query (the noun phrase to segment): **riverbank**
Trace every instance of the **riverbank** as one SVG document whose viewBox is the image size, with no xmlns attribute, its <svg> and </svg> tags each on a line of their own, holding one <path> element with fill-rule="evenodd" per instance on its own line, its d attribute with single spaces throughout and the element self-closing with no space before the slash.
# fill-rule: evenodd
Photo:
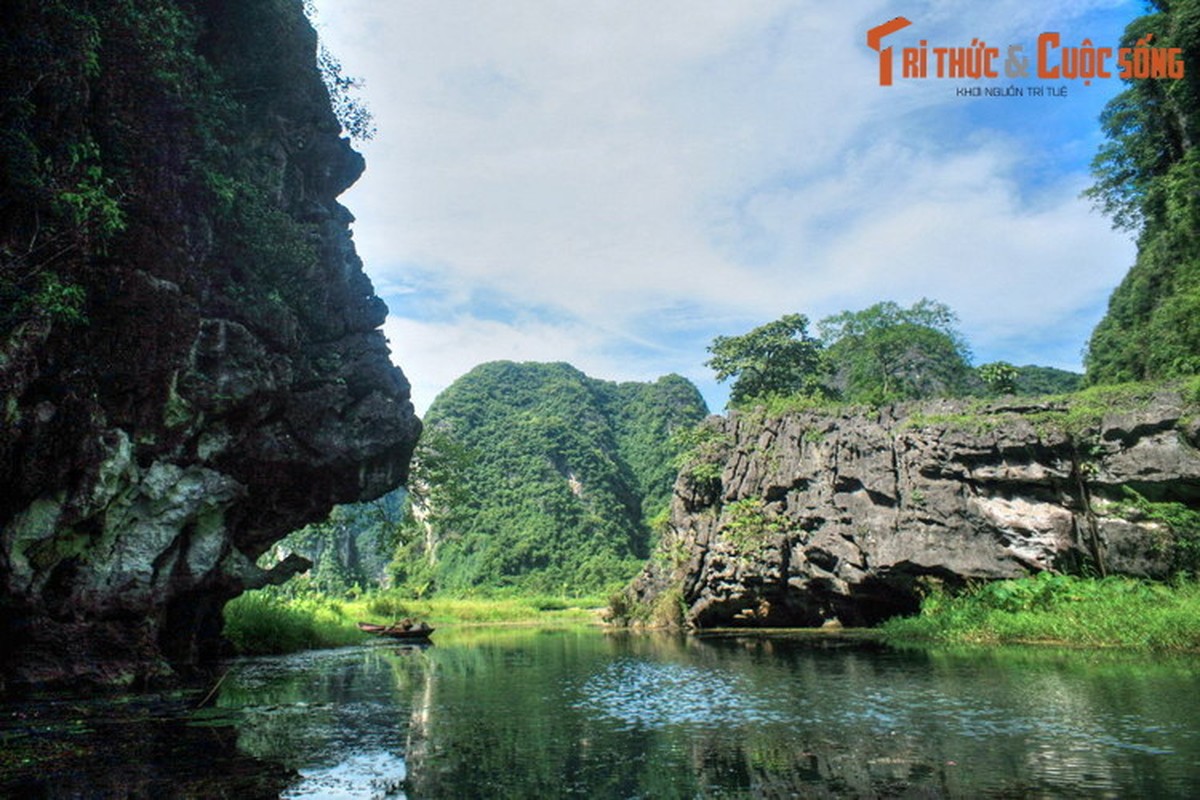
<svg viewBox="0 0 1200 800">
<path fill-rule="evenodd" d="M 956 597 L 936 590 L 925 598 L 919 616 L 889 620 L 880 627 L 886 639 L 896 642 L 924 642 L 982 644 L 1050 643 L 1082 647 L 1109 647 L 1149 651 L 1200 651 L 1200 580 L 1189 579 L 1167 584 L 1116 577 L 1092 579 L 1044 573 L 1036 577 L 990 583 Z"/>
<path fill-rule="evenodd" d="M 875 629 L 882 638 L 893 643 L 975 644 L 1043 644 L 1150 651 L 1200 652 L 1200 580 L 1189 579 L 1167 584 L 1116 577 L 1093 579 L 1043 573 L 1036 577 L 990 583 L 956 596 L 936 589 L 925 598 L 918 616 L 892 619 Z M 432 626 L 598 624 L 603 602 L 597 598 L 522 597 L 406 599 L 382 592 L 348 600 L 316 594 L 294 597 L 253 591 L 228 604 L 225 633 L 241 655 L 284 653 L 362 643 L 367 638 L 354 624 L 360 620 L 386 622 L 406 617 L 422 619 Z"/>
<path fill-rule="evenodd" d="M 225 609 L 225 634 L 240 655 L 257 655 L 295 652 L 301 650 L 344 646 L 362 643 L 368 637 L 355 626 L 359 620 L 385 623 L 407 617 L 420 619 L 435 627 L 453 626 L 519 624 L 596 624 L 604 602 L 597 598 L 566 598 L 542 596 L 487 598 L 439 598 L 412 600 L 378 592 L 349 600 L 317 594 L 292 597 L 266 592 L 250 592 L 232 601 Z"/>
</svg>

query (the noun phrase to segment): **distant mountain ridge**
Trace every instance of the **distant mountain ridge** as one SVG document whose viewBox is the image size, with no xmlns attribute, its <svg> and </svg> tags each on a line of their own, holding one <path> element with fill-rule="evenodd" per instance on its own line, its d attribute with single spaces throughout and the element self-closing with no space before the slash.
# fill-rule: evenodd
<svg viewBox="0 0 1200 800">
<path fill-rule="evenodd" d="M 708 414 L 704 401 L 694 384 L 675 374 L 650 383 L 618 383 L 594 379 L 567 363 L 519 363 L 504 361 L 481 364 L 437 396 L 426 417 L 431 435 L 445 436 L 466 454 L 459 487 L 459 506 L 446 516 L 430 508 L 415 508 L 416 519 L 425 519 L 426 535 L 412 541 L 396 572 L 398 582 L 429 583 L 435 591 L 466 592 L 481 588 L 581 594 L 602 590 L 634 574 L 652 547 L 649 519 L 668 507 L 675 475 L 673 431 L 694 425 Z"/>
</svg>

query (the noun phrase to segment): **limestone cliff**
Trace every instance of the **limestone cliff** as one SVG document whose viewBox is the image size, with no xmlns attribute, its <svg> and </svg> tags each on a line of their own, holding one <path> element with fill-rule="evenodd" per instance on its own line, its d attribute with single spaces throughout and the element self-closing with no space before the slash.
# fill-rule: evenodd
<svg viewBox="0 0 1200 800">
<path fill-rule="evenodd" d="M 1199 531 L 1173 531 L 1154 510 L 1200 505 L 1200 427 L 1196 401 L 1172 390 L 1127 389 L 1081 395 L 1073 400 L 976 403 L 957 401 L 830 412 L 796 412 L 770 418 L 762 412 L 709 419 L 707 433 L 676 483 L 671 522 L 656 556 L 615 607 L 618 616 L 672 618 L 693 626 L 867 624 L 917 609 L 923 584 L 1014 577 L 1047 569 L 1162 577 L 1196 555 Z"/>
<path fill-rule="evenodd" d="M 0 392 L 0 628 L 2 671 L 10 686 L 31 682 L 136 682 L 211 659 L 218 651 L 222 605 L 245 589 L 280 581 L 306 565 L 294 560 L 266 573 L 254 562 L 285 533 L 324 516 L 334 504 L 379 496 L 403 482 L 419 429 L 403 373 L 391 365 L 380 327 L 386 311 L 361 268 L 349 232 L 350 214 L 334 200 L 363 172 L 363 161 L 343 137 L 317 66 L 316 37 L 297 0 L 139 0 L 99 4 L 76 0 L 19 0 L 8 5 L 0 29 L 0 162 Z"/>
</svg>

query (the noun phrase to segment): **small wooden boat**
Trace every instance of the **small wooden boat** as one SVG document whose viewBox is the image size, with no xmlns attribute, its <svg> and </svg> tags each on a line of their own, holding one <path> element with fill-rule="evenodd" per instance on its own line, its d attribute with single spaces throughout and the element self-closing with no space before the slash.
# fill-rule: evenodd
<svg viewBox="0 0 1200 800">
<path fill-rule="evenodd" d="M 375 635 L 399 640 L 414 641 L 427 640 L 435 629 L 422 622 L 414 622 L 410 620 L 403 620 L 386 625 L 382 625 L 365 622 L 357 622 L 357 627 L 364 632 Z"/>
</svg>

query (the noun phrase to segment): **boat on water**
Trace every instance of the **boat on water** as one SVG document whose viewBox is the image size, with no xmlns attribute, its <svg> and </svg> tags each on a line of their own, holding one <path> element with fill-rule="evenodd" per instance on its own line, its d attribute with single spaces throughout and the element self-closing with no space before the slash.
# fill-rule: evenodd
<svg viewBox="0 0 1200 800">
<path fill-rule="evenodd" d="M 416 622 L 406 619 L 386 625 L 365 622 L 361 621 L 357 622 L 357 627 L 365 633 L 399 640 L 416 641 L 427 640 L 435 629 L 423 622 Z"/>
</svg>

